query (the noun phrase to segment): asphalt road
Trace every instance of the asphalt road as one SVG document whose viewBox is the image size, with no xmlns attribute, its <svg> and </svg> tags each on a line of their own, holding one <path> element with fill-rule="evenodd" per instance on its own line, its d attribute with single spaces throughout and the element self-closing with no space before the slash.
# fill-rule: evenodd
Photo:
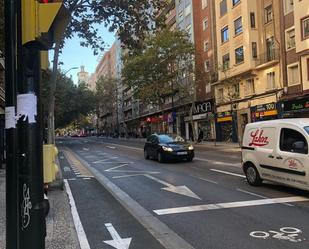
<svg viewBox="0 0 309 249">
<path fill-rule="evenodd" d="M 202 249 L 248 248 L 252 249 L 263 248 L 279 249 L 286 248 L 309 248 L 309 196 L 307 192 L 281 186 L 266 182 L 262 187 L 252 187 L 248 185 L 240 167 L 240 154 L 236 152 L 221 151 L 217 149 L 196 149 L 196 158 L 193 162 L 163 163 L 143 159 L 143 143 L 136 141 L 123 141 L 91 137 L 92 138 L 71 138 L 57 139 L 60 150 L 60 161 L 64 176 L 71 191 L 77 211 L 72 216 L 79 216 L 82 229 L 79 234 L 89 248 L 107 248 L 154 249 L 158 248 L 185 249 L 195 248 Z"/>
</svg>

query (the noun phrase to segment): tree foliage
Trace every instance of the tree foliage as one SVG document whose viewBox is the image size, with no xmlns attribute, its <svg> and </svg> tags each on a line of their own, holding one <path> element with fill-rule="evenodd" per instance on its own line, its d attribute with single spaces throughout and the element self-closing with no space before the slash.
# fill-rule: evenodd
<svg viewBox="0 0 309 249">
<path fill-rule="evenodd" d="M 179 95 L 188 96 L 190 89 L 193 85 L 189 86 L 193 81 L 188 82 L 193 69 L 192 66 L 192 61 L 194 53 L 194 48 L 188 36 L 185 32 L 179 30 L 171 31 L 167 29 L 163 29 L 155 34 L 148 37 L 144 43 L 145 48 L 140 54 L 132 55 L 127 55 L 124 59 L 124 66 L 122 74 L 125 82 L 134 89 L 135 95 L 137 98 L 149 104 L 156 105 L 160 105 L 164 96 L 174 95 L 178 94 Z"/>
<path fill-rule="evenodd" d="M 101 77 L 96 83 L 96 91 L 95 93 L 97 106 L 97 110 L 99 110 L 102 112 L 111 112 L 114 110 L 116 101 L 117 101 L 117 83 L 115 79 Z"/>
<path fill-rule="evenodd" d="M 71 79 L 62 74 L 63 73 L 58 72 L 57 79 L 57 87 L 55 101 L 55 122 L 56 128 L 60 128 L 64 127 L 68 125 L 74 121 L 83 120 L 88 114 L 94 110 L 95 104 L 94 93 L 87 88 L 86 84 L 82 83 L 77 86 L 73 83 Z M 42 91 L 43 109 L 44 117 L 46 117 L 48 112 L 48 104 L 46 101 L 50 93 L 49 81 L 52 72 L 48 71 L 43 73 L 42 86 Z"/>
</svg>

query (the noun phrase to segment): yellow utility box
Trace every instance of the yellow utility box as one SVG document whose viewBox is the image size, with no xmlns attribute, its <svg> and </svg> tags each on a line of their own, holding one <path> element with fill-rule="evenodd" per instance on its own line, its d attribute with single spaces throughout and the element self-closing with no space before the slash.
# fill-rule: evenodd
<svg viewBox="0 0 309 249">
<path fill-rule="evenodd" d="M 44 180 L 44 184 L 53 182 L 56 178 L 56 175 L 58 172 L 59 171 L 58 166 L 56 163 L 56 157 L 58 153 L 58 150 L 54 144 L 47 144 L 43 145 L 43 166 Z"/>
</svg>

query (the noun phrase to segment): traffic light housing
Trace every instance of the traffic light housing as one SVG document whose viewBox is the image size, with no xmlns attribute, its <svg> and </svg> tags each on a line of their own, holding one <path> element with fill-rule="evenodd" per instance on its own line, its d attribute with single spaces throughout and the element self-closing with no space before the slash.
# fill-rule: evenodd
<svg viewBox="0 0 309 249">
<path fill-rule="evenodd" d="M 22 44 L 24 45 L 31 42 L 39 42 L 42 46 L 43 49 L 47 49 L 51 48 L 55 38 L 59 36 L 56 32 L 63 32 L 63 28 L 59 31 L 59 27 L 55 27 L 61 23 L 67 24 L 68 16 L 67 12 L 61 1 L 41 0 L 22 0 Z"/>
</svg>

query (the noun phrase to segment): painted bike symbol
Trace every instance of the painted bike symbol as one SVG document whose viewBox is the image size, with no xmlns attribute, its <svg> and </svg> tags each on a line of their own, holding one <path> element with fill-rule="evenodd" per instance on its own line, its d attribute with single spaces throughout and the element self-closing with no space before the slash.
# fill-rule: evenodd
<svg viewBox="0 0 309 249">
<path fill-rule="evenodd" d="M 30 196 L 29 189 L 25 183 L 23 186 L 23 201 L 21 207 L 22 225 L 22 229 L 24 229 L 28 227 L 30 223 L 31 218 L 30 215 L 30 211 L 32 208 L 32 204 L 30 200 Z"/>
<path fill-rule="evenodd" d="M 250 233 L 250 236 L 260 239 L 267 239 L 271 237 L 272 238 L 278 239 L 281 240 L 286 240 L 290 242 L 300 242 L 306 239 L 295 238 L 298 237 L 301 233 L 302 235 L 302 231 L 300 229 L 291 227 L 283 227 L 279 229 L 280 231 L 281 232 L 271 230 L 267 232 L 263 231 L 254 231 Z"/>
</svg>

